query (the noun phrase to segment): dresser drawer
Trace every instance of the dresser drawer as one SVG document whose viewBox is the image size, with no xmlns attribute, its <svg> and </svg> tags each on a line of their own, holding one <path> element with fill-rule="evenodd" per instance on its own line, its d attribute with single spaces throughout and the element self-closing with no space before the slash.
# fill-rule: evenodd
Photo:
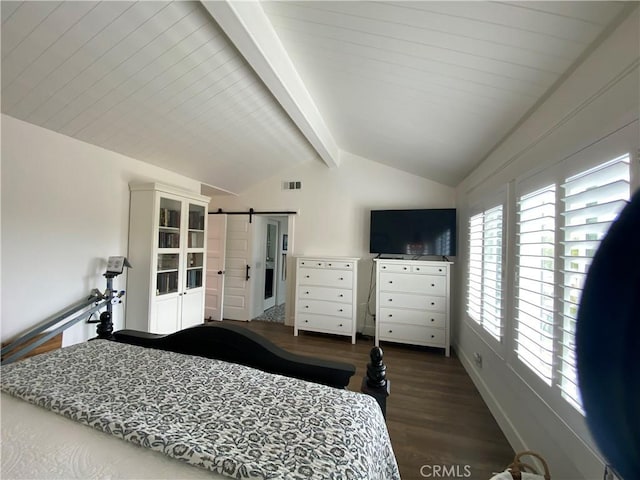
<svg viewBox="0 0 640 480">
<path fill-rule="evenodd" d="M 329 301 L 345 303 L 352 303 L 353 300 L 352 295 L 352 290 L 308 285 L 300 285 L 298 292 L 298 298 L 302 300 L 308 300 L 308 299 Z"/>
<path fill-rule="evenodd" d="M 334 269 L 308 268 L 300 267 L 298 273 L 299 276 L 297 280 L 299 285 L 316 285 L 352 289 L 353 272 L 349 271 Z"/>
<path fill-rule="evenodd" d="M 352 305 L 318 300 L 299 299 L 297 303 L 297 311 L 300 313 L 309 313 L 344 317 L 351 318 L 352 314 Z"/>
<path fill-rule="evenodd" d="M 389 264 L 381 263 L 379 266 L 381 272 L 407 272 L 407 273 L 411 272 L 411 266 L 407 264 L 395 264 L 397 263 Z"/>
<path fill-rule="evenodd" d="M 406 324 L 433 327 L 434 328 L 445 328 L 446 322 L 446 315 L 442 313 L 427 311 L 405 309 L 393 308 L 380 308 L 380 316 L 378 320 L 382 323 L 387 324 Z"/>
<path fill-rule="evenodd" d="M 446 297 L 430 296 L 411 294 L 406 294 L 390 292 L 380 292 L 379 304 L 381 308 L 389 307 L 415 309 L 427 311 L 446 312 L 446 305 L 447 301 Z"/>
<path fill-rule="evenodd" d="M 339 260 L 335 260 L 317 259 L 319 260 L 311 259 L 300 259 L 299 262 L 300 267 L 325 268 L 331 269 L 335 269 L 352 270 L 354 266 L 354 262 L 350 262 Z"/>
<path fill-rule="evenodd" d="M 379 339 L 384 340 L 423 345 L 445 346 L 445 330 L 441 329 L 412 325 L 401 325 L 380 323 L 379 328 Z"/>
<path fill-rule="evenodd" d="M 390 291 L 410 293 L 417 293 L 431 295 L 446 295 L 447 278 L 443 276 L 417 275 L 394 273 L 389 273 L 385 272 L 380 274 L 380 282 L 379 289 L 382 291 Z"/>
<path fill-rule="evenodd" d="M 419 274 L 432 275 L 445 276 L 447 272 L 447 267 L 429 266 L 417 265 L 412 267 L 412 273 Z"/>
<path fill-rule="evenodd" d="M 350 334 L 352 331 L 352 320 L 333 317 L 329 317 L 305 313 L 299 313 L 296 320 L 296 327 L 303 330 L 311 330 L 332 332 Z"/>
</svg>

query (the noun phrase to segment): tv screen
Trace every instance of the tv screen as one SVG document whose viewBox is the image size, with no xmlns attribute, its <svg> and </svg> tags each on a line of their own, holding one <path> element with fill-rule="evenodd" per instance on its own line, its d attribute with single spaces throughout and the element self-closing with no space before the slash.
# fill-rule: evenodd
<svg viewBox="0 0 640 480">
<path fill-rule="evenodd" d="M 370 253 L 391 255 L 456 256 L 456 209 L 413 209 L 411 210 L 371 210 L 370 247 Z"/>
</svg>

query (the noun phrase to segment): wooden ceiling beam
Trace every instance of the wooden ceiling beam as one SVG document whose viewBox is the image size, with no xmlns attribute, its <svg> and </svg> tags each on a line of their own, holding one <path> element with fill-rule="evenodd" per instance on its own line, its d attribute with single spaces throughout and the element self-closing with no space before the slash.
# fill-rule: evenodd
<svg viewBox="0 0 640 480">
<path fill-rule="evenodd" d="M 202 0 L 202 4 L 251 66 L 326 164 L 331 168 L 339 166 L 341 152 L 323 118 L 259 2 L 255 1 L 222 1 L 218 0 L 208 1 Z"/>
</svg>

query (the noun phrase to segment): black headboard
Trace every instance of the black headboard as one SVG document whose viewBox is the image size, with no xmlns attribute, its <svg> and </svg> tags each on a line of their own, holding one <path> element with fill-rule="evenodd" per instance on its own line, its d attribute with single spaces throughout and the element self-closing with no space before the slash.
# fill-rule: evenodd
<svg viewBox="0 0 640 480">
<path fill-rule="evenodd" d="M 161 335 L 131 330 L 122 330 L 113 333 L 113 340 L 123 343 L 216 359 L 245 365 L 269 372 L 314 382 L 338 388 L 346 388 L 355 372 L 355 367 L 347 363 L 293 354 L 277 346 L 262 336 L 243 327 L 226 323 L 212 323 L 210 324 L 197 326 L 166 335 Z"/>
</svg>

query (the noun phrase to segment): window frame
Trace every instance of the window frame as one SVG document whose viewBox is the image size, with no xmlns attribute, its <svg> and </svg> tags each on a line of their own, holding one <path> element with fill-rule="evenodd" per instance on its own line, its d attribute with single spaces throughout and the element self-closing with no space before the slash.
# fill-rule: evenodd
<svg viewBox="0 0 640 480">
<path fill-rule="evenodd" d="M 564 185 L 569 178 L 606 163 L 624 154 L 629 154 L 629 184 L 630 196 L 638 188 L 638 152 L 628 148 L 624 143 L 619 141 L 615 145 L 614 138 L 603 142 L 540 171 L 523 175 L 516 179 L 514 187 L 514 207 L 513 217 L 509 219 L 515 232 L 518 232 L 517 202 L 521 197 L 550 184 L 555 184 L 555 222 L 554 287 L 555 297 L 553 335 L 552 374 L 551 386 L 547 383 L 519 358 L 516 350 L 517 306 L 515 298 L 517 291 L 517 280 L 509 283 L 506 296 L 514 299 L 513 305 L 507 314 L 512 320 L 512 327 L 508 335 L 512 343 L 506 355 L 509 367 L 535 392 L 548 403 L 562 418 L 571 419 L 571 423 L 584 421 L 584 412 L 583 407 L 564 397 L 561 389 L 562 376 L 560 372 L 562 355 L 557 349 L 563 343 L 564 255 Z M 514 241 L 514 249 L 512 256 L 514 276 L 518 267 L 517 248 Z"/>
<path fill-rule="evenodd" d="M 508 227 L 508 200 L 507 187 L 505 186 L 490 194 L 484 194 L 477 195 L 475 200 L 468 209 L 465 226 L 467 244 L 465 251 L 466 256 L 465 263 L 465 292 L 464 313 L 465 323 L 502 359 L 505 351 L 505 341 L 509 326 L 505 320 L 507 313 L 507 302 L 505 296 L 505 285 L 508 266 L 507 259 Z M 471 257 L 470 230 L 470 222 L 473 217 L 491 210 L 499 206 L 502 207 L 501 257 L 501 270 L 500 287 L 502 296 L 500 300 L 501 313 L 500 317 L 501 323 L 500 327 L 501 333 L 500 340 L 491 334 L 482 323 L 482 319 L 478 321 L 471 317 L 468 311 L 470 287 L 469 282 L 469 276 Z M 480 276 L 483 277 L 484 267 Z M 484 231 L 484 220 L 483 222 L 483 233 Z"/>
</svg>

